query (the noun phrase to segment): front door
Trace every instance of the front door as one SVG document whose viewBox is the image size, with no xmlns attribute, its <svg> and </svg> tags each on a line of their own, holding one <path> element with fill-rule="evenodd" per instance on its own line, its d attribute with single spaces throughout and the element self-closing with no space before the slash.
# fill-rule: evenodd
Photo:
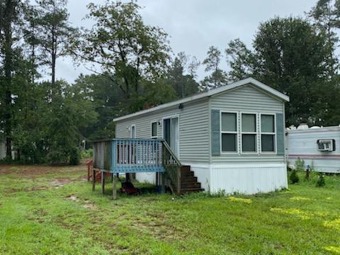
<svg viewBox="0 0 340 255">
<path fill-rule="evenodd" d="M 170 147 L 176 156 L 179 158 L 179 130 L 178 117 L 170 117 L 172 118 L 167 118 L 163 119 L 163 136 L 164 140 L 168 143 Z"/>
</svg>

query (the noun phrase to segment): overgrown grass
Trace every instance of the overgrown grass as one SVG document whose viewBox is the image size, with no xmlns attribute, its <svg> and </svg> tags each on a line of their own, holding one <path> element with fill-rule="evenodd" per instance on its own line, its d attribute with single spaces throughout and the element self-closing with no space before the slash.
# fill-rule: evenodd
<svg viewBox="0 0 340 255">
<path fill-rule="evenodd" d="M 177 197 L 169 195 L 145 194 L 138 196 L 120 196 L 118 200 L 111 200 L 109 186 L 106 195 L 102 195 L 98 184 L 96 192 L 91 192 L 91 184 L 85 181 L 86 166 L 78 167 L 44 168 L 37 171 L 33 167 L 9 166 L 6 170 L 0 166 L 0 254 L 340 254 L 340 176 L 325 176 L 326 186 L 321 188 L 316 187 L 317 176 L 313 175 L 310 181 L 305 181 L 300 172 L 300 184 L 290 185 L 289 190 L 253 196 L 213 196 L 203 193 Z"/>
</svg>

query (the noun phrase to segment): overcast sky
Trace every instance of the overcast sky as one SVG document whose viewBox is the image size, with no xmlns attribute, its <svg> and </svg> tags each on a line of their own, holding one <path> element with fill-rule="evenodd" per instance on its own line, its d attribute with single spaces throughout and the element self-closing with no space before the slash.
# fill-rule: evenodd
<svg viewBox="0 0 340 255">
<path fill-rule="evenodd" d="M 138 4 L 143 7 L 141 14 L 146 24 L 162 28 L 169 36 L 171 48 L 175 54 L 183 51 L 188 55 L 197 57 L 201 61 L 205 58 L 208 49 L 211 45 L 218 47 L 223 53 L 228 42 L 239 37 L 249 48 L 259 25 L 259 24 L 277 16 L 282 17 L 304 17 L 306 13 L 315 5 L 317 0 L 139 0 Z M 88 12 L 86 6 L 89 2 L 94 2 L 98 4 L 106 2 L 103 0 L 69 0 L 68 7 L 70 15 L 70 21 L 73 26 L 86 26 L 89 24 L 82 19 Z M 57 77 L 72 82 L 77 78 L 80 73 L 90 73 L 81 67 L 74 67 L 70 60 L 63 60 L 58 63 Z M 203 67 L 199 71 L 199 77 L 204 76 L 203 71 Z"/>
</svg>

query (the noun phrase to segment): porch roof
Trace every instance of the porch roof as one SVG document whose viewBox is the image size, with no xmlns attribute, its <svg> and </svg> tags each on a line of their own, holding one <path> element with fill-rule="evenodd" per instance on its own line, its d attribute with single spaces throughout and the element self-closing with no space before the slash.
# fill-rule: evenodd
<svg viewBox="0 0 340 255">
<path fill-rule="evenodd" d="M 113 119 L 114 122 L 116 122 L 134 117 L 154 112 L 160 110 L 164 110 L 171 107 L 182 104 L 195 101 L 207 97 L 209 97 L 232 90 L 239 87 L 251 84 L 258 88 L 279 99 L 284 101 L 289 102 L 289 97 L 278 91 L 258 81 L 253 78 L 248 78 L 214 89 L 213 89 L 203 93 L 198 94 L 178 100 L 164 104 L 148 109 L 140 111 Z"/>
</svg>

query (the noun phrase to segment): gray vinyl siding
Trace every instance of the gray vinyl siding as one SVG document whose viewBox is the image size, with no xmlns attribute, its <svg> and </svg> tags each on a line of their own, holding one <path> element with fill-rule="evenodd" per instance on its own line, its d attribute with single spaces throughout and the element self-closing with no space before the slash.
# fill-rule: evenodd
<svg viewBox="0 0 340 255">
<path fill-rule="evenodd" d="M 208 163 L 210 158 L 210 145 L 209 141 L 210 137 L 209 130 L 210 123 L 209 118 L 209 106 L 208 99 L 203 99 L 199 102 L 194 104 L 186 105 L 185 104 L 181 114 L 179 122 L 180 128 L 180 157 L 181 161 L 196 163 L 194 162 Z"/>
<path fill-rule="evenodd" d="M 151 138 L 151 122 L 158 122 L 162 123 L 162 118 L 167 117 L 178 115 L 180 112 L 180 110 L 176 108 L 173 108 L 166 111 L 156 112 L 146 114 L 127 119 L 128 120 L 123 120 L 116 123 L 116 138 L 130 138 L 130 134 L 129 129 L 132 125 L 136 125 L 136 138 Z M 157 126 L 157 134 L 158 138 L 162 138 L 162 124 Z"/>
<path fill-rule="evenodd" d="M 208 98 L 204 98 L 197 102 L 189 102 L 183 105 L 183 109 L 178 109 L 178 106 L 165 110 L 152 112 L 129 118 L 129 119 L 118 121 L 116 124 L 116 138 L 129 138 L 130 134 L 129 129 L 132 125 L 136 125 L 136 138 L 151 138 L 151 123 L 155 121 L 161 123 L 157 128 L 158 138 L 162 138 L 162 119 L 173 116 L 177 116 L 179 123 L 179 157 L 182 162 L 193 162 L 208 163 L 210 156 L 209 141 L 210 137 L 209 132 L 209 115 Z"/>
<path fill-rule="evenodd" d="M 251 85 L 247 85 L 236 89 L 227 93 L 222 93 L 211 97 L 210 109 L 217 109 L 223 112 L 251 113 L 262 114 L 271 114 L 284 113 L 284 103 L 280 100 Z M 211 156 L 211 163 L 240 162 L 251 161 L 258 162 L 282 162 L 285 156 L 274 153 L 251 154 L 225 153 L 221 153 L 221 156 Z"/>
<path fill-rule="evenodd" d="M 283 103 L 277 99 L 263 92 L 251 85 L 247 85 L 228 92 L 213 96 L 211 99 L 211 108 L 229 111 L 257 112 L 272 113 L 282 112 L 283 107 Z"/>
</svg>

